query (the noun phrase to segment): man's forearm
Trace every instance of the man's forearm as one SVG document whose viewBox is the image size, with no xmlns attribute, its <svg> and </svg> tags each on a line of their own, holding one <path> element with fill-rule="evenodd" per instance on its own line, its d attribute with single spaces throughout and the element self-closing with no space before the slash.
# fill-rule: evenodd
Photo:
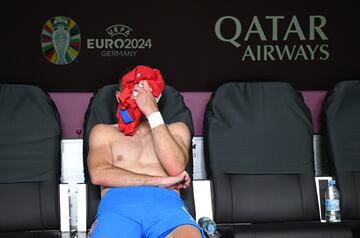
<svg viewBox="0 0 360 238">
<path fill-rule="evenodd" d="M 155 150 L 162 165 L 170 176 L 174 176 L 180 174 L 185 168 L 187 161 L 187 157 L 178 142 L 174 139 L 166 125 L 162 124 L 152 129 Z"/>
<path fill-rule="evenodd" d="M 163 177 L 136 173 L 123 169 L 116 167 L 108 167 L 106 168 L 101 168 L 91 174 L 91 179 L 93 184 L 108 187 L 114 187 L 137 186 L 155 186 L 167 188 L 184 188 L 188 187 L 190 183 L 190 179 L 188 175 L 185 171 L 175 176 Z M 179 183 L 183 181 L 185 183 Z"/>
<path fill-rule="evenodd" d="M 136 173 L 110 165 L 105 167 L 99 168 L 91 174 L 91 180 L 93 184 L 98 185 L 109 187 L 137 186 L 145 185 L 146 186 L 158 186 L 160 182 L 159 181 L 161 177 L 142 174 Z"/>
</svg>

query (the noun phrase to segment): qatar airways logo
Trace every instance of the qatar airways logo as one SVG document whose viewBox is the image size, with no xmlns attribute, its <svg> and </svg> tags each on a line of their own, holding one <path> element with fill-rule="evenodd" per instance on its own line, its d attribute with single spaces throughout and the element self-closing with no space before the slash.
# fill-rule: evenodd
<svg viewBox="0 0 360 238">
<path fill-rule="evenodd" d="M 87 49 L 101 52 L 100 53 L 102 57 L 134 57 L 142 50 L 152 49 L 152 43 L 151 38 L 132 38 L 130 37 L 133 30 L 131 27 L 121 24 L 118 24 L 109 26 L 105 29 L 106 37 L 100 38 L 87 38 Z"/>
<path fill-rule="evenodd" d="M 243 20 L 234 16 L 224 16 L 219 18 L 215 24 L 215 34 L 218 39 L 224 43 L 229 44 L 238 49 L 241 56 L 241 61 L 284 61 L 282 60 L 295 61 L 299 60 L 312 61 L 317 60 L 324 61 L 328 60 L 330 56 L 327 33 L 326 35 L 326 17 L 319 15 L 311 15 L 300 19 L 295 16 L 254 16 L 250 19 Z M 250 24 L 243 24 L 243 22 L 250 22 Z"/>
</svg>

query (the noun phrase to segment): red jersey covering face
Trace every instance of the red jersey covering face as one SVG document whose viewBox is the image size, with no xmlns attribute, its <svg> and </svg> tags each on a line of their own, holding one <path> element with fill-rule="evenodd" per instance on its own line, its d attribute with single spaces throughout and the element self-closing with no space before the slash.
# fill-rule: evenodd
<svg viewBox="0 0 360 238">
<path fill-rule="evenodd" d="M 118 119 L 118 129 L 126 135 L 130 135 L 131 136 L 135 134 L 137 126 L 138 126 L 142 113 L 138 107 L 134 99 L 131 98 L 134 86 L 138 84 L 142 80 L 147 80 L 148 84 L 152 91 L 153 96 L 158 99 L 165 86 L 165 84 L 159 70 L 150 68 L 150 67 L 139 65 L 131 71 L 122 77 L 122 90 L 121 94 L 118 99 L 119 99 L 118 109 L 116 114 Z"/>
</svg>

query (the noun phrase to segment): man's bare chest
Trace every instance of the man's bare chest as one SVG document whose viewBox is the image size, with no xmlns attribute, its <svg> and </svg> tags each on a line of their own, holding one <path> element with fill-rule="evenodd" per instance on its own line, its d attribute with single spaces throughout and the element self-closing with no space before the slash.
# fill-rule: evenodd
<svg viewBox="0 0 360 238">
<path fill-rule="evenodd" d="M 144 167 L 159 165 L 159 162 L 154 148 L 154 144 L 151 136 L 144 136 L 143 138 L 131 137 L 123 137 L 115 139 L 111 142 L 112 160 L 113 165 L 122 168 L 134 171 L 140 171 Z"/>
</svg>

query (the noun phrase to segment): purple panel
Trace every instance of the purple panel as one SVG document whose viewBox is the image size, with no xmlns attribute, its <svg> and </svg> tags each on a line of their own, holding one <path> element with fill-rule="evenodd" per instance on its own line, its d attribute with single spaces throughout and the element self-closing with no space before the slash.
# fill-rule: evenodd
<svg viewBox="0 0 360 238">
<path fill-rule="evenodd" d="M 88 106 L 90 99 L 93 95 L 93 93 L 49 93 L 51 97 L 55 103 L 60 114 L 61 120 L 62 131 L 62 135 L 64 139 L 77 138 L 82 138 L 83 134 L 82 133 L 83 124 L 85 112 Z"/>
<path fill-rule="evenodd" d="M 93 95 L 93 93 L 50 93 L 50 95 L 56 104 L 61 117 L 61 121 L 63 138 L 67 139 L 72 138 L 82 138 L 82 131 L 85 112 L 88 106 L 90 99 Z M 208 101 L 211 95 L 211 92 L 184 92 L 182 93 L 186 105 L 188 106 L 192 113 L 194 128 L 195 136 L 203 136 L 203 123 L 205 108 Z M 326 91 L 302 91 L 305 102 L 311 110 L 312 116 L 314 133 L 320 133 L 321 129 L 320 120 L 322 104 Z"/>
<path fill-rule="evenodd" d="M 207 103 L 211 95 L 211 92 L 185 92 L 181 94 L 184 96 L 184 100 L 187 106 L 188 106 L 192 113 L 194 125 L 195 135 L 199 136 L 203 135 L 203 121 L 205 109 Z M 321 109 L 324 97 L 325 97 L 326 91 L 302 91 L 303 97 L 304 95 L 304 100 L 311 112 L 312 116 L 313 129 L 314 133 L 320 133 L 321 131 L 320 119 L 321 113 Z"/>
<path fill-rule="evenodd" d="M 194 132 L 195 136 L 199 136 L 203 135 L 203 123 L 205 108 L 208 101 L 211 95 L 211 92 L 184 92 L 180 94 L 182 94 L 184 98 L 184 101 L 187 106 L 191 111 L 193 119 L 194 127 Z"/>
<path fill-rule="evenodd" d="M 301 93 L 303 94 L 305 102 L 311 111 L 312 117 L 313 128 L 313 132 L 317 134 L 321 132 L 321 110 L 324 98 L 326 94 L 326 91 L 302 91 Z"/>
</svg>

